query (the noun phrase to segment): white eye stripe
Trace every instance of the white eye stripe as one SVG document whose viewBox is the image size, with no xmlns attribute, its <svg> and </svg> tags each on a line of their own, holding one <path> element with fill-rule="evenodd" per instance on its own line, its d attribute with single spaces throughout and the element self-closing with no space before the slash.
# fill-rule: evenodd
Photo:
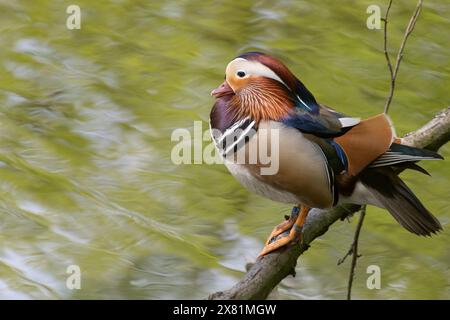
<svg viewBox="0 0 450 320">
<path fill-rule="evenodd" d="M 228 64 L 226 70 L 226 74 L 230 74 L 230 72 L 236 71 L 236 73 L 240 71 L 245 71 L 246 75 L 254 75 L 261 76 L 273 79 L 280 82 L 288 88 L 288 87 L 274 71 L 259 62 L 255 61 L 250 61 L 243 58 L 236 58 Z"/>
</svg>

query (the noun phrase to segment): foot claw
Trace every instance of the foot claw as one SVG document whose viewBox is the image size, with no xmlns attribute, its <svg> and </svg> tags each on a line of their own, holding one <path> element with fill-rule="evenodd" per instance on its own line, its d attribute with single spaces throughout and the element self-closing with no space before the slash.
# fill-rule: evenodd
<svg viewBox="0 0 450 320">
<path fill-rule="evenodd" d="M 273 230 L 267 240 L 263 249 L 259 254 L 258 258 L 289 244 L 293 244 L 297 242 L 301 239 L 302 227 L 305 221 L 307 215 L 309 211 L 309 208 L 303 207 L 300 216 L 299 215 L 300 210 L 298 207 L 294 207 L 292 211 L 291 215 L 288 219 L 277 226 Z"/>
<path fill-rule="evenodd" d="M 274 238 L 286 231 L 290 230 L 294 224 L 298 216 L 300 209 L 297 207 L 293 207 L 292 211 L 290 216 L 285 216 L 286 220 L 275 227 L 267 239 L 264 245 L 268 245 L 272 240 Z"/>
<path fill-rule="evenodd" d="M 294 244 L 298 241 L 298 237 L 296 240 L 295 234 L 294 236 L 292 231 L 288 233 L 286 232 L 271 239 L 273 240 L 269 242 L 269 243 L 265 245 L 263 249 L 258 256 L 259 257 L 263 256 L 284 246 L 286 246 L 290 244 Z"/>
</svg>

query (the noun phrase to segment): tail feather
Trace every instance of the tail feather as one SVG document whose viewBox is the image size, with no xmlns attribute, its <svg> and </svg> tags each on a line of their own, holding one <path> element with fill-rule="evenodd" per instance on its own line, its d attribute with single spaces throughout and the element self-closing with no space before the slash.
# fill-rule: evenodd
<svg viewBox="0 0 450 320">
<path fill-rule="evenodd" d="M 420 201 L 408 187 L 395 173 L 391 168 L 379 168 L 367 169 L 362 172 L 360 176 L 361 182 L 370 190 L 372 194 L 391 214 L 403 227 L 409 231 L 418 235 L 429 236 L 443 229 L 440 223 L 423 205 Z"/>
<path fill-rule="evenodd" d="M 372 162 L 368 167 L 380 167 L 396 165 L 407 163 L 416 162 L 422 160 L 441 160 L 444 158 L 437 153 L 429 150 L 412 147 L 410 146 L 393 143 L 390 147 L 390 149 L 383 154 Z"/>
<path fill-rule="evenodd" d="M 418 157 L 438 159 L 442 160 L 444 158 L 436 152 L 426 149 L 418 148 L 411 146 L 396 143 L 392 143 L 390 147 L 389 151 L 396 152 L 405 155 L 418 156 Z"/>
<path fill-rule="evenodd" d="M 422 167 L 413 162 L 406 162 L 396 165 L 392 166 L 394 170 L 398 170 L 402 171 L 408 169 L 416 171 L 422 173 L 426 175 L 431 176 L 429 172 Z"/>
</svg>

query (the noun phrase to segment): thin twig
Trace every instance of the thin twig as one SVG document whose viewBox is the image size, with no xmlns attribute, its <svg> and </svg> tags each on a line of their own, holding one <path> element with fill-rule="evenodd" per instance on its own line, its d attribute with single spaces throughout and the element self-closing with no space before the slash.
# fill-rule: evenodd
<svg viewBox="0 0 450 320">
<path fill-rule="evenodd" d="M 355 232 L 353 241 L 347 253 L 339 260 L 337 264 L 339 265 L 345 262 L 346 258 L 353 255 L 351 267 L 349 275 L 348 285 L 347 292 L 347 299 L 350 300 L 351 298 L 351 292 L 354 275 L 354 271 L 356 266 L 357 259 L 361 256 L 358 252 L 358 245 L 359 237 L 363 224 L 366 212 L 366 205 L 361 207 L 361 211 L 360 216 Z"/>
<path fill-rule="evenodd" d="M 390 7 L 392 0 L 390 0 L 384 21 L 384 25 L 385 29 L 384 32 L 384 39 L 385 47 L 384 49 L 386 58 L 390 69 L 391 79 L 390 92 L 387 98 L 384 109 L 384 113 L 387 114 L 393 97 L 395 86 L 396 79 L 399 68 L 401 62 L 403 57 L 403 53 L 407 40 L 414 29 L 416 23 L 420 13 L 423 1 L 424 0 L 419 0 L 417 4 L 414 12 L 410 19 L 404 34 L 397 56 L 394 70 L 392 70 L 392 66 L 387 50 L 387 28 L 388 19 L 387 19 Z"/>
<path fill-rule="evenodd" d="M 384 53 L 388 67 L 390 74 L 390 78 L 392 81 L 393 77 L 393 70 L 392 65 L 389 54 L 387 48 L 387 36 L 388 18 L 389 14 L 392 3 L 392 0 L 390 0 L 388 4 L 388 5 L 384 19 L 382 19 L 384 23 Z M 385 111 L 386 109 L 386 104 L 385 106 Z"/>
<path fill-rule="evenodd" d="M 345 262 L 345 261 L 347 257 L 352 255 L 353 251 L 353 242 L 352 244 L 347 252 L 342 258 L 338 260 L 337 265 L 340 265 Z"/>
<path fill-rule="evenodd" d="M 361 231 L 364 220 L 366 213 L 366 205 L 363 205 L 361 208 L 360 216 L 357 227 L 355 233 L 353 242 L 350 250 L 349 251 L 351 250 L 352 260 L 350 272 L 348 282 L 347 296 L 347 300 L 351 300 L 351 295 L 352 285 L 354 277 L 354 273 L 356 266 L 357 260 L 361 255 L 358 254 L 358 244 L 360 232 Z"/>
</svg>

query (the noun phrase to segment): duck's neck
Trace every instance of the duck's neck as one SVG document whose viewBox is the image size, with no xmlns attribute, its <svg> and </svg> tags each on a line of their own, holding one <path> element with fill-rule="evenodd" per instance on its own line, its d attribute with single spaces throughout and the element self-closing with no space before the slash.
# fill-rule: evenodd
<svg viewBox="0 0 450 320">
<path fill-rule="evenodd" d="M 294 105 L 293 100 L 289 92 L 283 87 L 273 81 L 269 81 L 265 79 L 262 79 L 251 84 L 240 90 L 234 95 L 231 98 L 228 105 L 228 111 L 237 121 L 247 117 L 251 118 L 257 122 L 270 120 L 279 121 L 287 115 L 293 109 Z"/>
</svg>

